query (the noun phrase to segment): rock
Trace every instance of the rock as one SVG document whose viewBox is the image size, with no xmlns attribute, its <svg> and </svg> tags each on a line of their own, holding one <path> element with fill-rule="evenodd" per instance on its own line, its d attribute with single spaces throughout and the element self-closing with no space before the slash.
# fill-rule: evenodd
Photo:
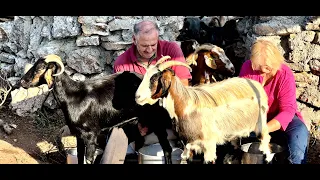
<svg viewBox="0 0 320 180">
<path fill-rule="evenodd" d="M 9 125 L 10 124 L 5 123 L 4 125 L 3 123 L 3 129 L 5 132 L 5 133 L 9 135 L 13 133 L 12 132 L 14 128 Z"/>
</svg>

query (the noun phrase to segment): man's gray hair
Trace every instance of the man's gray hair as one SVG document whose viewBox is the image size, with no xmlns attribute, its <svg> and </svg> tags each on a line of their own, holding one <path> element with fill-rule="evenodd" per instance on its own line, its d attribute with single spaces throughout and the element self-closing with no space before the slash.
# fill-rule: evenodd
<svg viewBox="0 0 320 180">
<path fill-rule="evenodd" d="M 134 23 L 133 32 L 135 36 L 136 36 L 143 31 L 143 33 L 148 33 L 154 31 L 152 30 L 157 30 L 159 32 L 160 30 L 158 26 L 155 22 L 149 20 L 146 20 L 139 22 L 135 24 Z M 147 27 L 149 28 L 146 28 Z"/>
</svg>

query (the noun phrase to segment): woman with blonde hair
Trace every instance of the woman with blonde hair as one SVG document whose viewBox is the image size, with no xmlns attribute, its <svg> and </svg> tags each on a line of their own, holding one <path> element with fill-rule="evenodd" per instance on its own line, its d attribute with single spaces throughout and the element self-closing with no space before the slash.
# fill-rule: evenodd
<svg viewBox="0 0 320 180">
<path fill-rule="evenodd" d="M 241 77 L 256 80 L 262 84 L 269 98 L 268 103 L 269 107 L 268 114 L 268 126 L 269 132 L 272 138 L 271 141 L 275 142 L 282 145 L 287 145 L 289 163 L 294 164 L 306 164 L 306 159 L 309 133 L 302 116 L 297 107 L 296 94 L 296 85 L 294 75 L 290 68 L 284 63 L 284 58 L 276 46 L 269 41 L 259 39 L 252 46 L 250 60 L 245 61 L 242 66 L 239 75 Z"/>
</svg>

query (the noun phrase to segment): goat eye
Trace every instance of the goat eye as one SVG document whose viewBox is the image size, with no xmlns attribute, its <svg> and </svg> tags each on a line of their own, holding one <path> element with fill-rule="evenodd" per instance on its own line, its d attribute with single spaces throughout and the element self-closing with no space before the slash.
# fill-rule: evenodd
<svg viewBox="0 0 320 180">
<path fill-rule="evenodd" d="M 157 81 L 159 77 L 161 74 L 162 73 L 157 73 L 153 75 L 152 76 L 150 79 L 151 84 L 152 84 Z"/>
<path fill-rule="evenodd" d="M 154 74 L 150 79 L 151 84 L 152 83 L 155 82 L 156 78 Z"/>
</svg>

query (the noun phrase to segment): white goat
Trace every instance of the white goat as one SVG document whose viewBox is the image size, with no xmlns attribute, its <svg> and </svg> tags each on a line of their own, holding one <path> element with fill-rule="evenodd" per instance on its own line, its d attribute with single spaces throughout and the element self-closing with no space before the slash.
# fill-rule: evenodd
<svg viewBox="0 0 320 180">
<path fill-rule="evenodd" d="M 272 158 L 270 150 L 269 143 L 271 138 L 268 131 L 267 122 L 268 98 L 262 86 L 259 82 L 243 78 L 236 77 L 227 79 L 220 82 L 191 87 L 192 86 L 184 86 L 179 79 L 169 67 L 177 65 L 181 65 L 190 68 L 187 64 L 175 61 L 165 61 L 171 57 L 165 56 L 154 65 L 148 68 L 140 85 L 136 92 L 136 102 L 141 105 L 148 104 L 153 104 L 159 100 L 174 120 L 176 125 L 176 130 L 182 138 L 187 142 L 182 157 L 184 160 L 192 158 L 192 149 L 197 153 L 204 153 L 204 163 L 215 162 L 216 158 L 216 145 L 221 145 L 228 141 L 231 141 L 241 137 L 248 137 L 251 132 L 255 132 L 257 136 L 261 137 L 261 144 L 260 149 L 266 156 L 266 161 L 270 162 Z"/>
</svg>

